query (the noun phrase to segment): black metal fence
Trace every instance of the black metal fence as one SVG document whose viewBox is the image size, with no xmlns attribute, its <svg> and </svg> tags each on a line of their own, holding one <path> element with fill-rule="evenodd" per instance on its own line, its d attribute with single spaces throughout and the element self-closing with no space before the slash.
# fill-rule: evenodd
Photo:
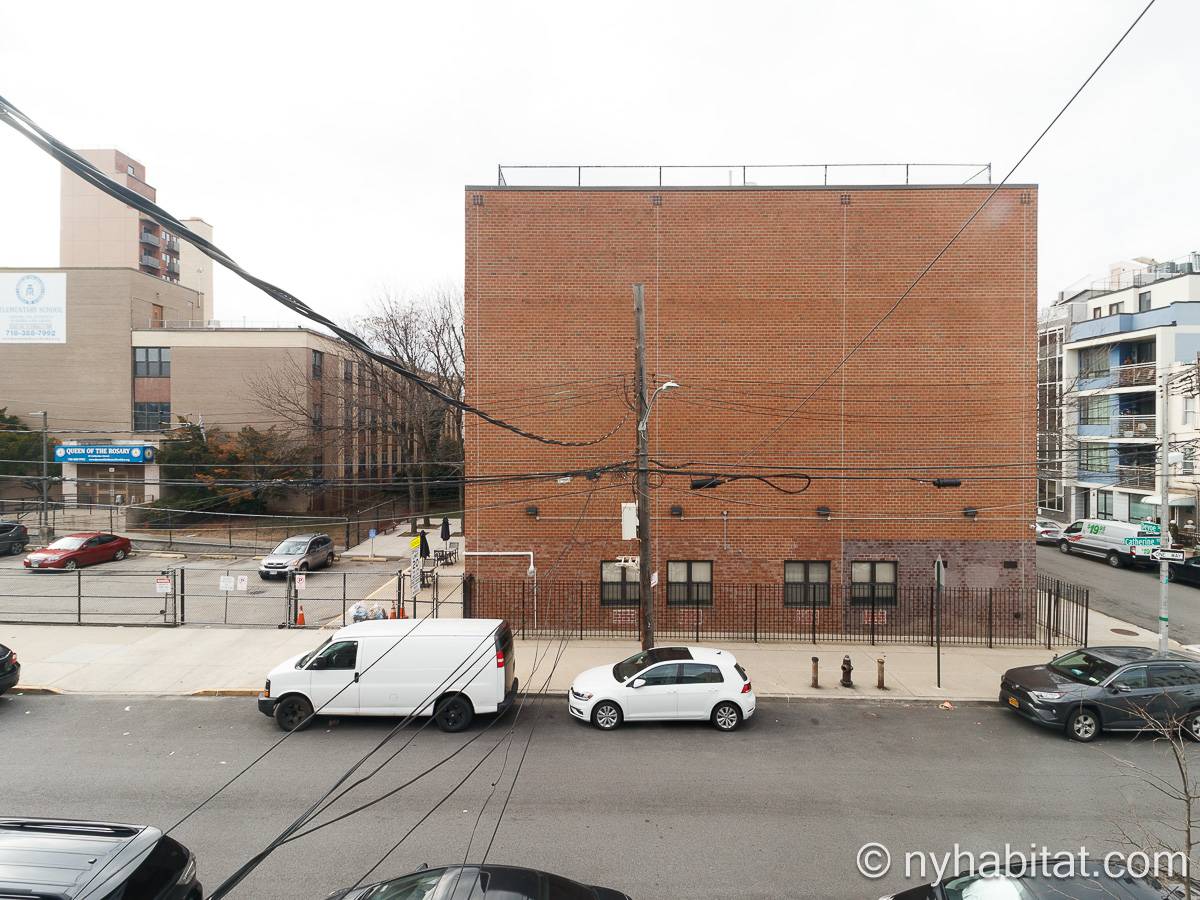
<svg viewBox="0 0 1200 900">
<path fill-rule="evenodd" d="M 783 584 L 715 584 L 700 600 L 678 601 L 661 584 L 653 591 L 657 638 L 674 639 L 862 643 L 931 644 L 939 640 L 954 645 L 1007 646 L 1087 644 L 1089 604 L 1087 589 L 1041 576 L 1029 588 L 969 589 L 902 588 L 887 596 L 859 594 L 834 588 L 818 597 L 791 594 Z M 464 616 L 508 619 L 522 637 L 566 632 L 576 638 L 638 638 L 640 613 L 636 592 L 619 603 L 602 598 L 599 582 L 557 582 L 534 585 L 528 581 L 479 580 L 468 577 L 464 586 Z"/>
</svg>

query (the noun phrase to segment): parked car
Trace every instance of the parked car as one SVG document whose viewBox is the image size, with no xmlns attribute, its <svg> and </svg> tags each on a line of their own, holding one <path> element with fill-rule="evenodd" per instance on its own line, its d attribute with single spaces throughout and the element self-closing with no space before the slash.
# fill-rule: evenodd
<svg viewBox="0 0 1200 900">
<path fill-rule="evenodd" d="M 437 726 L 448 733 L 466 730 L 477 713 L 503 713 L 513 703 L 520 683 L 516 677 L 513 632 L 506 621 L 493 619 L 435 619 L 368 620 L 341 628 L 311 652 L 289 658 L 271 670 L 258 702 L 259 711 L 274 718 L 281 729 L 291 731 L 306 725 L 315 711 L 337 716 L 434 716 Z"/>
<path fill-rule="evenodd" d="M 1058 523 L 1052 520 L 1044 519 L 1037 519 L 1031 526 L 1035 532 L 1035 539 L 1038 544 L 1057 544 L 1061 538 L 1063 527 Z"/>
<path fill-rule="evenodd" d="M 1098 519 L 1084 519 L 1073 522 L 1064 529 L 1058 543 L 1061 552 L 1065 554 L 1078 552 L 1104 558 L 1110 566 L 1117 568 L 1127 564 L 1143 566 L 1155 565 L 1151 555 L 1156 545 L 1142 545 L 1127 542 L 1133 540 L 1159 539 L 1161 527 L 1154 523 L 1141 522 L 1137 523 Z"/>
<path fill-rule="evenodd" d="M 1169 581 L 1176 582 L 1200 587 L 1200 556 L 1192 556 L 1181 562 L 1169 562 Z"/>
<path fill-rule="evenodd" d="M 977 874 L 954 877 L 939 883 L 924 885 L 881 898 L 881 900 L 965 900 L 990 898 L 1020 900 L 1107 900 L 1180 900 L 1184 895 L 1182 886 L 1166 884 L 1153 877 L 1136 877 L 1118 870 L 1108 874 L 1102 871 L 1084 872 L 1055 877 L 1051 863 L 1051 873 L 1032 872 L 1028 874 Z"/>
<path fill-rule="evenodd" d="M 197 878 L 196 858 L 185 846 L 151 826 L 70 820 L 0 817 L 0 897 L 54 898 L 58 900 L 111 900 L 115 898 L 146 900 L 200 900 L 204 892 Z"/>
<path fill-rule="evenodd" d="M 0 695 L 18 684 L 20 675 L 20 666 L 16 652 L 0 643 Z"/>
<path fill-rule="evenodd" d="M 28 532 L 25 526 L 18 522 L 10 522 L 0 521 L 0 555 L 5 554 L 18 555 L 23 552 L 25 547 L 29 542 Z"/>
<path fill-rule="evenodd" d="M 568 707 L 570 715 L 604 730 L 614 729 L 624 721 L 667 720 L 709 720 L 721 731 L 732 731 L 754 714 L 756 702 L 748 674 L 726 650 L 696 647 L 660 647 L 640 652 L 611 666 L 601 666 L 587 670 L 576 677 L 570 689 Z"/>
<path fill-rule="evenodd" d="M 33 551 L 24 559 L 24 567 L 32 569 L 64 569 L 71 570 L 88 565 L 109 561 L 123 560 L 130 552 L 131 544 L 128 539 L 114 534 L 95 532 L 84 532 L 61 537 L 46 547 Z"/>
<path fill-rule="evenodd" d="M 265 579 L 286 577 L 289 572 L 307 571 L 332 565 L 335 557 L 333 541 L 329 535 L 321 533 L 311 533 L 292 536 L 283 541 L 262 561 L 259 571 L 260 577 Z"/>
<path fill-rule="evenodd" d="M 541 870 L 488 864 L 481 866 L 456 865 L 422 869 L 399 878 L 362 887 L 336 891 L 328 896 L 327 900 L 435 900 L 576 900 L 631 900 L 627 894 L 608 888 L 587 885 Z"/>
<path fill-rule="evenodd" d="M 1163 654 L 1152 648 L 1135 646 L 1085 647 L 1055 658 L 1047 664 L 1010 669 L 1002 676 L 999 701 L 1037 724 L 1064 729 L 1068 738 L 1088 743 L 1105 731 L 1138 731 L 1151 727 L 1154 722 L 1165 723 L 1177 719 L 1187 736 L 1200 741 L 1200 658 L 1171 650 Z"/>
</svg>

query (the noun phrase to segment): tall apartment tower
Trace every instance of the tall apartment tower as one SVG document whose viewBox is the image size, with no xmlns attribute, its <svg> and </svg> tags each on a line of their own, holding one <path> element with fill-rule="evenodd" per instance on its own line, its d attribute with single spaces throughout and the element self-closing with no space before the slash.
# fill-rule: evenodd
<svg viewBox="0 0 1200 900">
<path fill-rule="evenodd" d="M 109 197 L 64 168 L 62 173 L 60 208 L 60 266 L 65 267 L 106 268 L 111 267 L 130 268 L 200 292 L 201 304 L 193 315 L 198 321 L 212 320 L 212 261 L 189 245 L 182 245 L 178 237 L 115 198 Z M 156 201 L 156 189 L 146 182 L 145 167 L 118 149 L 80 150 L 81 155 L 112 179 L 152 201 Z M 211 237 L 212 227 L 201 219 L 184 219 L 184 223 L 206 237 Z"/>
</svg>

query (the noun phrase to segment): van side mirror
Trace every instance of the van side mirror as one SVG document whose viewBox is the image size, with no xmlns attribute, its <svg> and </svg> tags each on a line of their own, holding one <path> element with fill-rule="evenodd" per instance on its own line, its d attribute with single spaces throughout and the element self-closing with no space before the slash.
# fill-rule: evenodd
<svg viewBox="0 0 1200 900">
<path fill-rule="evenodd" d="M 1132 689 L 1128 684 L 1115 683 L 1109 687 L 1115 693 L 1129 693 Z"/>
<path fill-rule="evenodd" d="M 646 682 L 644 678 L 636 678 L 630 686 L 635 689 L 644 686 Z"/>
<path fill-rule="evenodd" d="M 318 656 L 311 661 L 309 668 L 313 670 L 322 670 L 327 668 L 327 661 L 325 657 Z"/>
</svg>

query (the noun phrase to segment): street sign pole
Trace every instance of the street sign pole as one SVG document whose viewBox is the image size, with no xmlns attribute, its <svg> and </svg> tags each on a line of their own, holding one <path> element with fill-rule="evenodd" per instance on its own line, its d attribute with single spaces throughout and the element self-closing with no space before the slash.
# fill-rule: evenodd
<svg viewBox="0 0 1200 900">
<path fill-rule="evenodd" d="M 1160 533 L 1159 537 L 1160 547 L 1164 550 L 1169 550 L 1171 546 L 1171 537 L 1169 523 L 1170 510 L 1169 501 L 1169 480 L 1170 476 L 1169 463 L 1169 390 L 1170 376 L 1164 371 L 1161 377 L 1159 404 L 1160 455 L 1159 516 Z M 1169 561 L 1165 558 L 1160 558 L 1159 575 L 1159 651 L 1164 653 L 1168 650 L 1169 610 Z"/>
</svg>

